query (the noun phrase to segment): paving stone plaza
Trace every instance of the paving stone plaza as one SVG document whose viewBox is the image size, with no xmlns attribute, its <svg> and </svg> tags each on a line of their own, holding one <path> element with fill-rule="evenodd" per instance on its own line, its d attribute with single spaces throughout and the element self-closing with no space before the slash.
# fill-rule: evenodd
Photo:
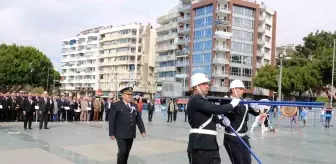
<svg viewBox="0 0 336 164">
<path fill-rule="evenodd" d="M 49 123 L 50 130 L 39 130 L 35 122 L 33 125 L 33 130 L 24 131 L 22 122 L 14 122 L 12 123 L 0 123 L 0 155 L 1 163 L 6 164 L 19 164 L 23 163 L 36 164 L 70 164 L 74 163 L 79 164 L 109 164 L 116 163 L 117 146 L 115 141 L 110 140 L 108 136 L 108 126 L 107 122 L 81 122 L 69 123 L 65 122 L 57 123 Z M 323 128 L 319 122 L 316 126 L 309 126 L 306 128 L 301 128 L 302 132 L 302 138 L 294 127 L 292 135 L 288 124 L 281 124 L 279 127 L 279 132 L 275 134 L 268 132 L 263 135 L 260 132 L 260 128 L 256 128 L 254 132 L 250 135 L 252 148 L 261 159 L 264 164 L 309 164 L 313 163 L 320 164 L 332 164 L 336 163 L 336 149 L 335 128 Z M 134 141 L 128 164 L 187 164 L 188 162 L 186 150 L 187 146 L 189 125 L 184 120 L 184 113 L 179 113 L 176 122 L 170 123 L 166 123 L 166 117 L 159 113 L 154 113 L 153 122 L 147 122 L 147 113 L 144 111 L 143 116 L 148 136 L 143 138 L 137 133 L 137 139 Z M 226 151 L 223 146 L 223 137 L 222 133 L 218 137 L 222 159 L 222 163 L 230 163 Z M 257 163 L 254 159 L 252 163 Z"/>
</svg>

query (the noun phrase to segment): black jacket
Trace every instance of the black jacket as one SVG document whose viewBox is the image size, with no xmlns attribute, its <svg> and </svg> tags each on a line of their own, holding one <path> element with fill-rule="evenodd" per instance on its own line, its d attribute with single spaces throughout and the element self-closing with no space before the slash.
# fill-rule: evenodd
<svg viewBox="0 0 336 164">
<path fill-rule="evenodd" d="M 110 110 L 108 118 L 109 118 L 109 136 L 114 136 L 118 139 L 131 139 L 136 138 L 136 125 L 137 125 L 141 133 L 145 133 L 145 129 L 141 116 L 139 115 L 137 105 L 133 103 L 130 105 L 136 109 L 131 114 L 131 109 L 128 108 L 124 102 L 123 100 L 111 105 L 111 110 Z"/>
<path fill-rule="evenodd" d="M 187 109 L 189 123 L 192 129 L 194 129 L 198 128 L 204 123 L 214 114 L 227 114 L 233 110 L 233 106 L 231 104 L 219 105 L 209 102 L 204 98 L 200 95 L 193 95 L 189 100 L 187 105 L 188 111 Z M 214 135 L 201 134 L 191 133 L 189 135 L 188 152 L 192 152 L 190 151 L 198 149 L 207 150 L 218 150 L 219 148 L 217 143 L 216 136 Z M 219 121 L 218 117 L 215 115 L 210 123 L 202 129 L 212 130 L 216 131 L 216 124 L 220 122 Z"/>
<path fill-rule="evenodd" d="M 240 133 L 244 133 L 248 132 L 248 128 L 247 123 L 249 119 L 249 113 L 255 116 L 258 116 L 259 114 L 259 112 L 257 112 L 251 107 L 249 106 L 248 105 L 246 110 L 246 106 L 244 104 L 240 104 L 234 108 L 234 112 L 226 115 L 226 117 L 230 120 L 231 124 L 230 125 L 236 130 L 238 129 L 242 122 L 244 118 L 244 117 L 245 111 L 248 110 L 246 115 L 245 117 L 246 117 L 243 124 L 241 129 L 237 132 Z M 228 133 L 232 133 L 231 129 L 228 127 L 226 127 L 225 130 Z"/>
<path fill-rule="evenodd" d="M 36 111 L 35 108 L 36 103 L 35 102 L 32 98 L 31 101 L 31 103 L 30 103 L 28 98 L 24 98 L 23 103 L 23 111 L 27 112 L 31 112 L 31 113 Z"/>
</svg>

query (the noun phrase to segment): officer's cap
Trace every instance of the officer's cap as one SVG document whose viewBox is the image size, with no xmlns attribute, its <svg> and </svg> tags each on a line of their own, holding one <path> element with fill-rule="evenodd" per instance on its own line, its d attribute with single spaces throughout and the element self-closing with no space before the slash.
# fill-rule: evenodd
<svg viewBox="0 0 336 164">
<path fill-rule="evenodd" d="M 119 91 L 123 94 L 132 94 L 133 92 L 133 88 L 131 87 L 127 87 L 125 88 L 124 88 L 121 90 Z"/>
</svg>

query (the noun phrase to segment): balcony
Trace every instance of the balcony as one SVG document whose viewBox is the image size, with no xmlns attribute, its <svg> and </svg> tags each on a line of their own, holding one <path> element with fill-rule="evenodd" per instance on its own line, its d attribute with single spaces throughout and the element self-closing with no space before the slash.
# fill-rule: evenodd
<svg viewBox="0 0 336 164">
<path fill-rule="evenodd" d="M 169 72 L 176 71 L 176 67 L 174 66 L 170 66 L 166 67 L 157 67 L 155 68 L 156 72 Z"/>
<path fill-rule="evenodd" d="M 175 54 L 177 55 L 175 56 L 184 57 L 190 53 L 190 51 L 188 50 L 176 50 Z"/>
<path fill-rule="evenodd" d="M 128 47 L 135 46 L 135 43 L 131 43 L 129 42 L 127 43 L 121 43 L 109 45 L 103 46 L 102 49 L 113 49 L 121 47 Z"/>
<path fill-rule="evenodd" d="M 190 23 L 191 16 L 190 18 L 190 16 L 186 16 L 184 17 L 179 17 L 178 20 L 179 23 L 182 23 L 187 24 L 185 23 Z"/>
<path fill-rule="evenodd" d="M 159 26 L 161 27 L 156 28 L 156 31 L 159 32 L 168 31 L 174 28 L 177 28 L 178 27 L 178 23 L 176 22 L 167 24 L 163 25 Z"/>
<path fill-rule="evenodd" d="M 178 12 L 188 12 L 189 11 L 190 13 L 191 5 L 180 5 L 178 8 Z"/>
<path fill-rule="evenodd" d="M 173 61 L 177 58 L 176 57 L 175 55 L 166 55 L 162 56 L 157 56 L 156 62 L 157 61 L 158 62 L 169 61 Z"/>
<path fill-rule="evenodd" d="M 224 28 L 230 26 L 231 26 L 230 21 L 222 19 L 217 19 L 216 21 L 215 19 L 214 25 L 217 27 Z"/>
<path fill-rule="evenodd" d="M 189 27 L 187 28 L 178 28 L 177 31 L 179 34 L 189 34 L 190 32 L 190 28 Z"/>
<path fill-rule="evenodd" d="M 158 77 L 157 80 L 157 82 L 175 82 L 176 80 L 176 78 L 174 77 Z"/>
<path fill-rule="evenodd" d="M 178 37 L 179 36 L 175 33 L 176 34 L 172 34 L 161 36 L 157 36 L 156 41 L 157 42 L 161 42 L 169 40 L 171 40 Z"/>
<path fill-rule="evenodd" d="M 175 76 L 176 78 L 181 79 L 186 79 L 188 77 L 188 73 L 186 72 L 177 72 Z"/>
<path fill-rule="evenodd" d="M 176 43 L 179 45 L 188 45 L 190 41 L 189 39 L 179 39 Z"/>
<path fill-rule="evenodd" d="M 259 17 L 259 23 L 262 23 L 260 24 L 265 23 L 266 19 L 265 16 L 261 15 Z"/>
<path fill-rule="evenodd" d="M 231 39 L 232 35 L 232 33 L 231 32 L 217 31 L 216 30 L 214 37 L 215 39 L 220 40 L 224 40 Z"/>
<path fill-rule="evenodd" d="M 256 68 L 262 68 L 263 66 L 263 64 L 259 62 L 256 63 Z"/>
<path fill-rule="evenodd" d="M 170 50 L 174 50 L 178 47 L 177 46 L 176 44 L 172 44 L 170 45 L 163 46 L 159 47 L 156 47 L 156 51 L 157 53 L 162 52 L 169 51 Z"/>
<path fill-rule="evenodd" d="M 176 67 L 185 67 L 189 66 L 189 61 L 176 61 Z"/>
<path fill-rule="evenodd" d="M 265 33 L 265 29 L 261 27 L 259 27 L 258 30 L 258 32 L 264 34 Z"/>
<path fill-rule="evenodd" d="M 229 64 L 229 60 L 225 58 L 214 58 L 212 62 L 213 64 L 220 65 L 224 65 Z"/>
<path fill-rule="evenodd" d="M 231 0 L 218 0 L 218 3 L 221 4 L 226 4 Z"/>
<path fill-rule="evenodd" d="M 216 86 L 211 86 L 211 91 L 214 92 L 228 92 L 229 91 L 229 87 L 222 86 L 218 86 L 214 85 Z"/>
<path fill-rule="evenodd" d="M 217 8 L 216 13 L 218 14 L 216 15 L 222 16 L 226 16 L 232 13 L 231 12 L 229 9 L 230 8 Z"/>
<path fill-rule="evenodd" d="M 168 23 L 169 21 L 179 16 L 179 13 L 174 13 L 172 14 L 171 14 L 159 17 L 158 19 L 157 17 L 157 23 L 160 24 Z"/>
<path fill-rule="evenodd" d="M 257 56 L 260 57 L 264 57 L 264 52 L 259 50 L 258 52 L 257 50 Z"/>
<path fill-rule="evenodd" d="M 258 45 L 263 46 L 265 45 L 265 41 L 264 43 L 263 39 L 258 39 L 257 43 L 258 41 Z"/>
<path fill-rule="evenodd" d="M 212 74 L 213 77 L 221 77 L 219 78 L 228 77 L 229 76 L 229 72 L 225 71 L 214 71 Z"/>
<path fill-rule="evenodd" d="M 214 49 L 214 51 L 219 52 L 230 52 L 230 49 L 228 47 L 224 46 L 215 46 Z"/>
</svg>

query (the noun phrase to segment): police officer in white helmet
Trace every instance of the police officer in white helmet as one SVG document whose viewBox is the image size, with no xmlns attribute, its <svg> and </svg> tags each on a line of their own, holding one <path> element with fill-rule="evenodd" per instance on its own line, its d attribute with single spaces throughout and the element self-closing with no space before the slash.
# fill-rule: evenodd
<svg viewBox="0 0 336 164">
<path fill-rule="evenodd" d="M 216 115 L 222 114 L 226 114 L 232 111 L 239 103 L 241 99 L 233 99 L 230 104 L 220 105 L 216 105 L 212 103 L 207 101 L 206 96 L 209 91 L 209 84 L 210 80 L 202 73 L 195 73 L 191 78 L 191 86 L 193 91 L 193 95 L 190 98 L 187 105 L 188 119 L 191 128 L 189 136 L 188 153 L 191 153 L 191 164 L 220 164 L 221 162 L 219 151 L 219 149 L 216 138 L 217 133 L 216 128 L 216 123 L 221 122 Z"/>
<path fill-rule="evenodd" d="M 229 127 L 226 127 L 224 134 L 224 145 L 231 160 L 232 164 L 251 164 L 251 154 L 249 150 L 243 145 L 237 136 L 233 133 Z M 248 132 L 248 128 L 247 124 L 248 118 L 249 120 L 248 113 L 249 113 L 257 117 L 260 113 L 259 109 L 255 109 L 248 105 L 240 104 L 234 108 L 233 112 L 225 115 L 230 121 L 230 123 L 233 128 L 245 142 L 249 146 L 250 146 L 249 142 L 249 138 L 246 133 Z M 241 98 L 243 95 L 245 90 L 245 86 L 241 80 L 233 80 L 230 85 L 230 97 L 233 99 Z"/>
</svg>

